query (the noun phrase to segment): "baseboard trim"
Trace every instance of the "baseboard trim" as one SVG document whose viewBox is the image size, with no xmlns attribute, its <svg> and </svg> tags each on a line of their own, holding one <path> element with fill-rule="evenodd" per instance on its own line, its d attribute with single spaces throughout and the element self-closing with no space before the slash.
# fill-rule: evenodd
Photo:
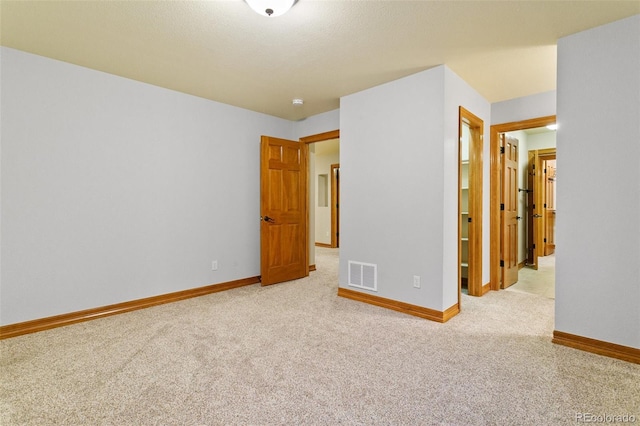
<svg viewBox="0 0 640 426">
<path fill-rule="evenodd" d="M 401 312 L 407 314 L 438 322 L 444 323 L 460 312 L 458 304 L 452 306 L 443 312 L 398 301 L 343 288 L 338 288 L 338 296 Z"/>
<path fill-rule="evenodd" d="M 490 291 L 491 289 L 491 283 L 487 283 L 482 286 L 482 293 L 480 294 L 484 295 Z"/>
<path fill-rule="evenodd" d="M 316 242 L 315 245 L 315 246 L 320 247 L 328 248 L 332 248 L 332 245 L 330 244 Z"/>
<path fill-rule="evenodd" d="M 311 264 L 313 265 L 309 265 L 309 272 L 317 271 L 315 270 L 317 269 L 315 264 Z"/>
<path fill-rule="evenodd" d="M 248 278 L 186 290 L 161 295 L 85 310 L 8 325 L 0 326 L 0 340 L 82 322 L 150 307 L 227 290 L 258 283 L 260 282 L 260 276 Z"/>
<path fill-rule="evenodd" d="M 518 264 L 518 270 L 522 269 L 524 268 L 526 264 L 526 260 L 523 261 Z"/>
<path fill-rule="evenodd" d="M 552 342 L 561 345 L 593 353 L 626 361 L 640 365 L 640 349 L 630 347 L 607 342 L 554 330 Z"/>
</svg>

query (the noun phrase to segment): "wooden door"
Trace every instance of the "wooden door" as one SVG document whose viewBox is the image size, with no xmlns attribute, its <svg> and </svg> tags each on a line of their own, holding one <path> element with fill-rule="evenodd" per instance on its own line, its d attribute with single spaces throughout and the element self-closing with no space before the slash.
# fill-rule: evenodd
<svg viewBox="0 0 640 426">
<path fill-rule="evenodd" d="M 307 199 L 307 144 L 270 137 L 262 136 L 261 142 L 261 282 L 263 286 L 300 278 L 308 275 L 308 237 L 307 228 L 308 224 Z"/>
<path fill-rule="evenodd" d="M 528 152 L 528 169 L 528 187 L 530 191 L 528 194 L 527 211 L 528 233 L 527 243 L 528 253 L 528 264 L 537 270 L 539 262 L 538 258 L 542 253 L 544 249 L 544 211 L 543 207 L 544 201 L 544 182 L 543 178 L 542 165 L 538 150 Z"/>
<path fill-rule="evenodd" d="M 501 259 L 502 273 L 501 288 L 506 288 L 518 281 L 518 192 L 518 140 L 501 134 L 503 151 L 502 160 L 502 189 L 501 218 L 502 229 L 501 242 Z"/>
<path fill-rule="evenodd" d="M 544 177 L 545 181 L 544 208 L 545 223 L 544 240 L 544 257 L 554 253 L 555 249 L 555 217 L 556 213 L 555 200 L 555 196 L 556 160 L 554 159 L 544 160 Z"/>
</svg>

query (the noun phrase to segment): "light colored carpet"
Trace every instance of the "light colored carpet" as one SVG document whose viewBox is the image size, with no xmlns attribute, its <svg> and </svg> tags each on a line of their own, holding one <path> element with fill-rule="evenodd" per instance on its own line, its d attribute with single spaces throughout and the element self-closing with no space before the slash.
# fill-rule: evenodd
<svg viewBox="0 0 640 426">
<path fill-rule="evenodd" d="M 507 289 L 510 291 L 517 291 L 540 295 L 548 298 L 555 299 L 555 254 L 538 258 L 538 270 L 528 267 L 524 267 L 518 271 L 518 281 Z"/>
<path fill-rule="evenodd" d="M 445 325 L 337 297 L 337 250 L 316 248 L 318 270 L 305 279 L 264 288 L 255 285 L 57 329 L 0 341 L 0 425 L 537 425 L 576 424 L 576 413 L 635 415 L 640 423 L 640 366 L 552 344 L 553 299 L 512 291 L 491 292 L 481 298 L 463 297 L 462 312 Z"/>
</svg>

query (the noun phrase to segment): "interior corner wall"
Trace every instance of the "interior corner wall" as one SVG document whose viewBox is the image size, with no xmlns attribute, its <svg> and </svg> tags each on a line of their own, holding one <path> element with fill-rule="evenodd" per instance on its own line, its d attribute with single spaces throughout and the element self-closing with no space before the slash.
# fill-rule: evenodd
<svg viewBox="0 0 640 426">
<path fill-rule="evenodd" d="M 291 139 L 295 136 L 295 123 L 4 47 L 1 51 L 1 228 L 1 278 L 0 324 L 5 325 L 260 275 L 259 224 L 259 142 L 262 134 Z M 218 260 L 219 270 L 211 271 L 211 260 Z"/>
<path fill-rule="evenodd" d="M 440 311 L 443 310 L 442 296 L 443 186 L 443 137 L 444 67 L 441 66 L 341 98 L 340 116 L 341 132 L 340 158 L 341 170 L 341 209 L 340 264 L 339 283 L 341 287 Z M 348 283 L 348 261 L 376 264 L 378 292 L 350 287 Z M 413 288 L 413 275 L 421 276 L 421 288 Z"/>
<path fill-rule="evenodd" d="M 482 120 L 484 124 L 484 137 L 482 155 L 483 159 L 482 218 L 482 274 L 481 281 L 482 285 L 490 283 L 490 170 L 489 155 L 490 149 L 489 136 L 491 117 L 491 104 L 449 68 L 445 66 L 444 133 L 444 144 L 443 161 L 444 167 L 443 236 L 442 249 L 444 253 L 443 260 L 443 281 L 444 285 L 443 302 L 445 309 L 457 303 L 458 299 L 458 158 L 458 142 L 459 106 L 463 107 Z"/>
<path fill-rule="evenodd" d="M 557 184 L 556 313 L 555 330 L 640 349 L 640 189 L 640 126 L 638 122 L 640 109 L 640 14 L 629 18 L 562 38 L 558 44 L 558 102 L 557 161 L 560 172 Z"/>
</svg>

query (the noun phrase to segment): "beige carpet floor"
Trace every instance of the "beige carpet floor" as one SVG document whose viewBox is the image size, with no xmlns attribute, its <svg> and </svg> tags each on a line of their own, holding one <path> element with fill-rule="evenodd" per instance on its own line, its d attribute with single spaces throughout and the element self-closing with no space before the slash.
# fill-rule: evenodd
<svg viewBox="0 0 640 426">
<path fill-rule="evenodd" d="M 518 281 L 507 289 L 510 291 L 517 291 L 540 295 L 548 298 L 555 299 L 555 254 L 550 255 L 538 258 L 538 270 L 528 267 L 524 267 L 518 271 Z"/>
<path fill-rule="evenodd" d="M 318 249 L 318 270 L 305 279 L 264 288 L 254 285 L 116 316 L 0 341 L 0 425 L 13 425 L 547 425 L 576 424 L 576 415 L 632 415 L 640 422 L 640 366 L 552 344 L 553 300 L 542 296 L 513 291 L 490 292 L 482 298 L 462 297 L 462 312 L 444 325 L 337 297 L 337 250 Z"/>
</svg>

